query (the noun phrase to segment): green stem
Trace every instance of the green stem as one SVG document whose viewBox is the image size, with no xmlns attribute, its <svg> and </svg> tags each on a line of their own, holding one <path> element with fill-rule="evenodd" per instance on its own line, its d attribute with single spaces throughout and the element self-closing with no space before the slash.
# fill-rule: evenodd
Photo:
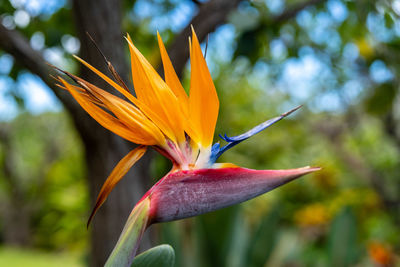
<svg viewBox="0 0 400 267">
<path fill-rule="evenodd" d="M 140 242 L 142 236 L 147 226 L 148 222 L 149 213 L 150 205 L 150 198 L 146 198 L 139 203 L 138 203 L 132 211 L 127 221 L 116 245 L 108 259 L 104 267 L 129 267 L 131 264 L 134 258 Z"/>
</svg>

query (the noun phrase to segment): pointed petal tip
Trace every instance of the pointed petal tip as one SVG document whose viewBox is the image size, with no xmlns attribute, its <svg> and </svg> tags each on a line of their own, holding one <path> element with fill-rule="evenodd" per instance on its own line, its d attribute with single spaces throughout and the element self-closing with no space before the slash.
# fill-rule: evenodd
<svg viewBox="0 0 400 267">
<path fill-rule="evenodd" d="M 322 169 L 321 167 L 317 167 L 305 166 L 306 167 L 295 168 L 297 169 L 285 170 L 277 170 L 277 173 L 281 172 L 282 173 L 282 177 L 277 177 L 276 182 L 277 180 L 277 183 L 283 182 L 281 183 L 284 184 L 293 180 L 295 180 L 305 175 L 318 171 Z"/>
<path fill-rule="evenodd" d="M 289 111 L 286 112 L 281 115 L 281 116 L 286 117 L 299 109 L 303 107 L 303 105 L 300 105 L 294 108 Z"/>
<path fill-rule="evenodd" d="M 280 181 L 285 181 L 284 183 L 294 180 L 301 177 L 301 176 L 321 170 L 323 168 L 319 167 L 305 166 L 306 167 L 294 168 L 296 169 L 278 170 L 265 170 L 265 172 L 278 173 L 276 174 L 281 173 L 282 177 L 277 179 L 277 181 L 282 180 Z"/>
<path fill-rule="evenodd" d="M 93 209 L 90 215 L 86 225 L 86 229 L 88 230 L 91 223 L 94 217 L 94 216 L 98 209 L 98 205 L 96 205 Z"/>
<path fill-rule="evenodd" d="M 193 25 L 191 24 L 192 39 L 194 43 L 195 42 L 199 43 L 198 38 Z M 190 39 L 190 36 L 189 37 Z"/>
<path fill-rule="evenodd" d="M 127 42 L 129 44 L 131 44 L 131 38 L 129 34 L 127 33 L 126 37 L 125 35 L 124 38 Z"/>
<path fill-rule="evenodd" d="M 317 171 L 322 169 L 321 167 L 315 166 L 314 167 L 310 166 L 307 166 L 299 168 L 299 170 L 302 169 L 307 170 L 305 171 L 312 172 Z"/>
<path fill-rule="evenodd" d="M 136 162 L 144 155 L 147 149 L 147 146 L 141 145 L 129 152 L 125 157 L 120 160 L 107 179 L 103 185 L 98 196 L 96 201 L 95 206 L 92 211 L 87 223 L 87 228 L 88 228 L 94 216 L 102 205 L 106 200 L 108 196 L 113 189 L 125 175 Z"/>
</svg>

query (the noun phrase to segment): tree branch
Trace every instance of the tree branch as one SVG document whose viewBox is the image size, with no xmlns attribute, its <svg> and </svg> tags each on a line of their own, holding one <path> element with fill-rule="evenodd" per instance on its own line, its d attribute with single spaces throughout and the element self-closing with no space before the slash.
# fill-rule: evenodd
<svg viewBox="0 0 400 267">
<path fill-rule="evenodd" d="M 180 77 L 189 56 L 188 46 L 187 44 L 190 33 L 190 25 L 193 25 L 200 41 L 204 40 L 208 33 L 212 32 L 217 27 L 225 22 L 230 12 L 235 9 L 241 0 L 212 0 L 203 4 L 199 5 L 199 9 L 197 14 L 175 39 L 169 49 L 169 54 L 177 72 Z M 48 75 L 55 72 L 45 64 L 45 60 L 40 53 L 32 48 L 26 38 L 18 32 L 14 30 L 10 30 L 6 28 L 0 23 L 0 48 L 13 56 L 19 64 L 40 77 L 53 91 L 60 100 L 72 113 L 81 111 L 77 105 L 67 93 L 54 86 L 54 82 Z M 310 0 L 295 5 L 276 17 L 272 19 L 271 23 L 281 23 L 297 15 L 300 11 L 309 6 L 319 4 L 327 0 Z M 159 67 L 160 73 L 162 73 L 161 67 Z"/>
<path fill-rule="evenodd" d="M 188 24 L 175 38 L 169 49 L 169 55 L 173 63 L 178 76 L 181 76 L 185 65 L 189 57 L 188 38 L 191 34 L 191 24 L 194 27 L 199 40 L 202 41 L 206 38 L 208 34 L 216 29 L 221 24 L 225 23 L 230 12 L 235 9 L 241 0 L 212 0 L 200 5 L 197 15 Z M 163 73 L 161 65 L 158 69 L 159 73 Z"/>
<path fill-rule="evenodd" d="M 0 163 L 1 168 L 0 169 L 3 177 L 7 184 L 10 189 L 9 191 L 12 196 L 12 194 L 16 195 L 20 197 L 22 196 L 21 189 L 15 176 L 14 169 L 14 151 L 11 145 L 10 137 L 12 133 L 11 129 L 5 124 L 0 124 L 0 149 L 2 148 L 4 156 Z"/>
<path fill-rule="evenodd" d="M 199 5 L 199 10 L 197 14 L 175 39 L 169 49 L 169 54 L 176 70 L 177 74 L 181 77 L 184 67 L 189 57 L 188 42 L 188 37 L 191 33 L 190 27 L 192 24 L 200 41 L 204 40 L 210 32 L 214 31 L 218 26 L 226 22 L 229 13 L 237 7 L 241 0 L 212 0 L 203 4 Z M 327 0 L 309 0 L 296 4 L 284 11 L 279 15 L 271 19 L 270 23 L 275 24 L 282 23 L 292 18 L 305 8 L 325 2 Z M 158 66 L 159 73 L 163 73 L 162 66 Z"/>
<path fill-rule="evenodd" d="M 397 127 L 398 123 L 397 123 L 394 115 L 394 111 L 391 111 L 385 116 L 384 121 L 384 128 L 386 133 L 395 143 L 399 151 L 400 151 L 400 134 L 397 130 Z"/>
<path fill-rule="evenodd" d="M 54 93 L 67 108 L 68 109 L 74 112 L 78 112 L 78 106 L 69 94 L 65 91 L 61 90 L 54 85 L 54 80 L 50 76 L 50 74 L 56 74 L 53 69 L 48 66 L 46 62 L 41 53 L 33 49 L 30 45 L 28 41 L 23 35 L 18 32 L 14 30 L 10 30 L 6 28 L 0 23 L 0 49 L 1 49 L 10 54 L 15 58 L 16 63 L 21 65 L 34 74 L 40 77 L 47 86 L 51 88 Z"/>
</svg>

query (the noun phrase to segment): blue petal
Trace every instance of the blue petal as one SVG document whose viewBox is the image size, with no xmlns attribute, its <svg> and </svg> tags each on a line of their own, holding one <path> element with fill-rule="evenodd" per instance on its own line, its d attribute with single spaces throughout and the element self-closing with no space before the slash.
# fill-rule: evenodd
<svg viewBox="0 0 400 267">
<path fill-rule="evenodd" d="M 232 137 L 228 137 L 225 135 L 221 138 L 224 140 L 229 143 L 234 142 L 238 142 L 243 141 L 260 132 L 267 128 L 273 124 L 277 122 L 283 118 L 284 117 L 280 116 L 266 121 L 256 126 L 250 130 L 240 135 Z"/>
<path fill-rule="evenodd" d="M 220 149 L 220 143 L 218 142 L 214 144 L 211 149 L 210 162 L 210 163 L 214 163 L 219 156 L 220 154 L 219 155 Z"/>
<path fill-rule="evenodd" d="M 229 137 L 225 134 L 224 136 L 220 135 L 219 134 L 220 138 L 229 143 L 221 148 L 219 142 L 214 144 L 211 149 L 210 162 L 214 163 L 218 157 L 219 157 L 226 151 L 241 142 L 262 131 L 277 122 L 289 115 L 300 108 L 302 106 L 299 106 L 279 116 L 272 119 L 266 121 L 256 126 L 243 134 L 237 136 L 231 137 Z"/>
</svg>

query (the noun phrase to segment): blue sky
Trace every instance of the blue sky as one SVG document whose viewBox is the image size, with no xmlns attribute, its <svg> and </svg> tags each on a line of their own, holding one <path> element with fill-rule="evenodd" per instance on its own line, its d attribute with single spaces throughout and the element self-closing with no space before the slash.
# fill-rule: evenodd
<svg viewBox="0 0 400 267">
<path fill-rule="evenodd" d="M 10 71 L 13 64 L 13 59 L 10 55 L 4 54 L 0 58 L 0 120 L 8 120 L 14 118 L 18 113 L 18 106 L 14 99 L 10 94 L 12 92 L 17 94 L 23 98 L 25 103 L 26 109 L 33 114 L 38 114 L 47 111 L 60 111 L 62 107 L 60 103 L 48 87 L 36 76 L 29 73 L 22 73 L 15 82 L 7 76 Z M 46 16 L 50 16 L 61 7 L 65 5 L 66 0 L 10 0 L 11 4 L 17 9 L 13 14 L 3 15 L 3 25 L 12 29 L 17 27 L 22 28 L 26 27 L 29 23 L 31 18 L 39 15 Z M 37 48 L 41 50 L 40 43 L 41 41 L 36 34 L 30 43 Z"/>
</svg>

